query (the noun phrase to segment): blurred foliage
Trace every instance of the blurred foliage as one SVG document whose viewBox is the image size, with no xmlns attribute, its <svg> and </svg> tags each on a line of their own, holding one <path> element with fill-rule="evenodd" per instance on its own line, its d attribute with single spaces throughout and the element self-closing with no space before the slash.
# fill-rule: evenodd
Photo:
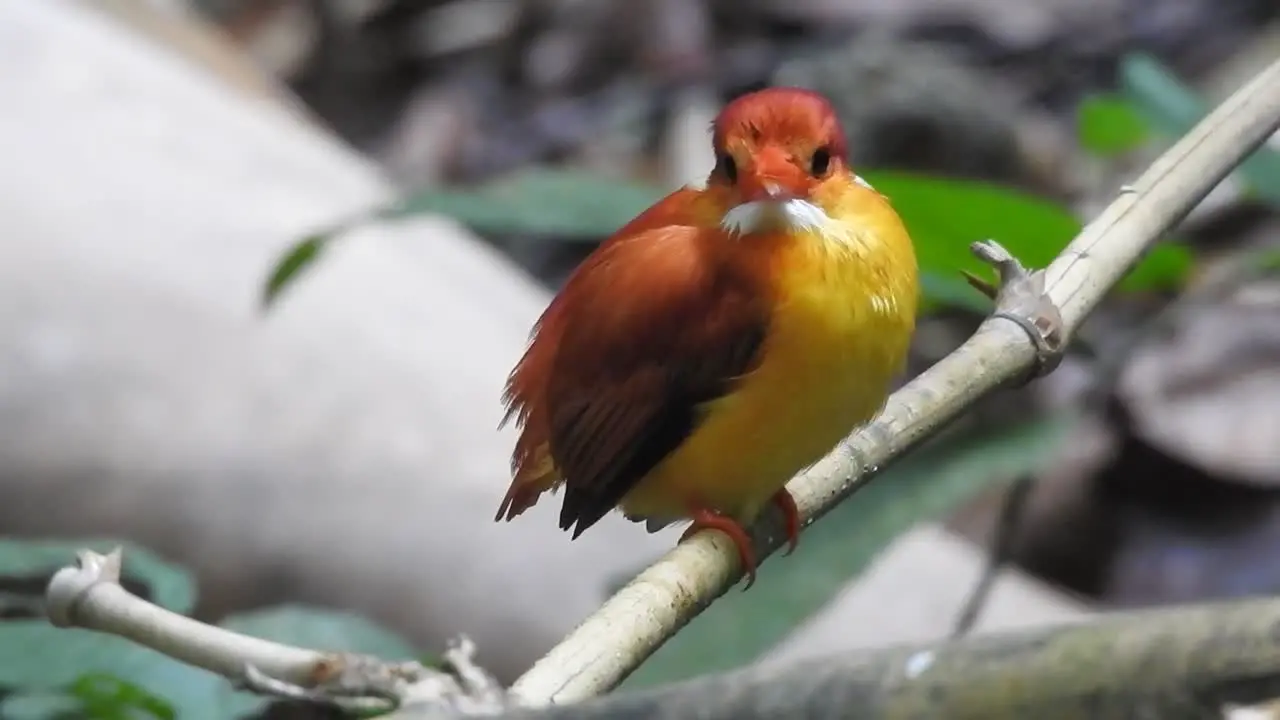
<svg viewBox="0 0 1280 720">
<path fill-rule="evenodd" d="M 1206 103 L 1155 58 L 1143 53 L 1132 53 L 1123 59 L 1120 70 L 1120 80 L 1124 95 L 1155 130 L 1170 138 L 1180 138 L 1192 129 L 1207 113 Z M 1237 171 L 1253 195 L 1274 207 L 1280 208 L 1280 153 L 1264 144 L 1252 153 L 1239 167 Z"/>
<path fill-rule="evenodd" d="M 959 272 L 986 273 L 990 268 L 976 259 L 968 249 L 971 242 L 994 238 L 1028 267 L 1045 268 L 1082 229 L 1083 224 L 1064 208 L 1027 193 L 985 182 L 937 178 L 913 173 L 870 171 L 862 175 L 889 198 L 912 234 L 921 268 L 925 300 L 938 305 L 960 305 L 986 313 L 990 303 L 967 284 Z M 1190 251 L 1180 245 L 1167 243 L 1155 246 L 1119 283 L 1119 290 L 1128 292 L 1177 289 L 1193 267 Z M 960 298 L 977 298 L 977 302 Z"/>
<path fill-rule="evenodd" d="M 1134 105 L 1123 97 L 1107 94 L 1098 94 L 1085 99 L 1077 109 L 1076 130 L 1081 146 L 1093 154 L 1103 157 L 1115 156 L 1131 151 L 1145 143 L 1150 138 L 1150 129 L 1146 120 Z"/>
<path fill-rule="evenodd" d="M 191 720 L 227 720 L 260 712 L 271 700 L 236 689 L 224 678 L 179 662 L 115 636 L 79 629 L 54 628 L 45 618 L 42 597 L 52 573 L 71 562 L 80 547 L 104 553 L 117 546 L 125 547 L 121 582 L 131 591 L 175 613 L 188 614 L 194 607 L 198 591 L 191 574 L 136 545 L 104 540 L 64 540 L 56 541 L 0 541 L 0 587 L 19 589 L 0 595 L 0 718 L 7 720 L 43 720 L 153 718 Z M 236 632 L 304 647 L 371 654 L 393 660 L 414 659 L 418 654 L 411 645 L 366 619 L 349 613 L 289 605 L 229 616 L 218 624 Z"/>
<path fill-rule="evenodd" d="M 665 195 L 664 191 L 644 183 L 564 168 L 541 168 L 513 173 L 474 189 L 435 190 L 413 194 L 383 214 L 388 219 L 428 213 L 451 217 L 479 232 L 489 235 L 553 238 L 559 242 L 597 243 Z"/>
<path fill-rule="evenodd" d="M 994 238 L 1030 267 L 1046 266 L 1082 228 L 1081 223 L 1064 208 L 1028 193 L 990 183 L 952 179 L 907 172 L 869 170 L 861 175 L 891 200 L 913 236 L 921 268 L 924 306 L 959 306 L 984 314 L 990 303 L 963 280 L 961 270 L 978 271 L 981 265 L 969 252 L 970 242 Z M 425 212 L 449 216 L 482 234 L 553 242 L 597 243 L 666 194 L 661 189 L 572 169 L 530 168 L 476 187 L 425 191 L 374 213 L 370 220 L 388 220 Z M 1191 256 L 1183 246 L 1166 243 L 1156 247 L 1119 284 L 1122 291 L 1133 291 L 1176 288 L 1191 269 Z M 320 255 L 324 245 L 336 238 L 348 222 L 331 230 L 310 236 L 291 248 L 272 271 L 264 292 L 264 304 L 269 305 L 287 284 Z"/>
<path fill-rule="evenodd" d="M 805 531 L 795 553 L 783 561 L 763 563 L 755 586 L 748 592 L 728 592 L 657 651 L 621 687 L 635 689 L 731 669 L 756 660 L 830 600 L 855 577 L 864 572 L 879 553 L 913 525 L 943 514 L 979 493 L 1047 467 L 1073 427 L 1075 416 L 1063 414 L 1021 420 L 1008 426 L 940 436 L 882 471 L 880 475 Z"/>
<path fill-rule="evenodd" d="M 323 233 L 310 236 L 292 246 L 278 262 L 271 273 L 264 288 L 262 303 L 264 307 L 269 306 L 288 283 L 292 281 L 303 270 L 317 260 L 332 236 L 341 230 L 336 229 Z"/>
<path fill-rule="evenodd" d="M 0 707 L 6 720 L 45 718 L 63 720 L 90 718 L 94 720 L 175 720 L 179 715 L 170 703 L 134 685 L 109 675 L 91 673 L 83 675 L 61 691 L 29 692 L 12 697 Z"/>
<path fill-rule="evenodd" d="M 996 239 L 1029 267 L 1044 267 L 1081 230 L 1081 222 L 1060 205 L 1018 190 L 989 183 L 886 170 L 868 170 L 862 175 L 891 200 L 912 234 L 921 265 L 924 307 L 950 306 L 986 313 L 986 301 L 962 280 L 961 271 L 977 267 L 967 248 L 976 240 Z M 596 244 L 663 196 L 664 190 L 643 183 L 566 168 L 534 167 L 515 172 L 480 185 L 428 190 L 377 210 L 362 220 L 389 220 L 430 212 L 453 218 L 481 234 L 534 242 Z M 1156 135 L 1182 137 L 1206 114 L 1205 103 L 1155 59 L 1143 53 L 1131 53 L 1120 64 L 1120 94 L 1099 94 L 1086 98 L 1077 109 L 1076 130 L 1081 147 L 1097 155 L 1108 158 L 1136 149 Z M 1169 290 L 1179 288 L 1193 266 L 1193 256 L 1182 246 L 1168 240 L 1152 249 L 1120 283 L 1120 291 Z M 324 247 L 352 224 L 345 222 L 296 242 L 277 262 L 264 287 L 263 304 L 268 307 L 288 284 L 319 258 Z M 1239 169 L 1252 194 L 1280 208 L 1280 154 L 1263 145 Z"/>
</svg>

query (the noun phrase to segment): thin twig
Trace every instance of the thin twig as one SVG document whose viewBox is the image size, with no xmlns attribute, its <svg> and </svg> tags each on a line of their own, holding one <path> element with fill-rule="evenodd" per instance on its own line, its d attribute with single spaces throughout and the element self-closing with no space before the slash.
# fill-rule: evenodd
<svg viewBox="0 0 1280 720">
<path fill-rule="evenodd" d="M 1034 487 L 1034 476 L 1025 474 L 1016 479 L 1003 494 L 1001 506 L 982 573 L 959 613 L 951 634 L 951 638 L 958 638 L 968 633 L 974 626 L 991 594 L 1000 571 L 1007 563 L 1011 555 L 1019 520 Z"/>
<path fill-rule="evenodd" d="M 1050 303 L 1061 315 L 1060 338 L 1069 339 L 1085 317 L 1154 242 L 1179 222 L 1214 186 L 1280 126 L 1280 60 L 1234 94 L 1162 156 L 1074 239 L 1042 276 Z M 736 554 L 728 540 L 717 533 L 702 533 L 677 546 L 612 597 L 514 684 L 513 693 L 528 704 L 572 702 L 600 694 L 616 686 L 672 635 L 719 596 L 740 576 Z M 966 343 L 894 394 L 879 417 L 853 435 L 834 452 L 788 485 L 806 526 L 823 515 L 906 450 L 940 429 L 979 398 L 1023 376 L 1046 358 L 1020 325 L 1007 321 L 1017 298 L 998 308 L 1006 316 L 989 318 Z M 781 544 L 781 519 L 772 512 L 753 531 L 757 539 L 757 557 L 763 560 Z"/>
<path fill-rule="evenodd" d="M 122 552 L 118 547 L 106 556 L 84 549 L 77 554 L 77 565 L 61 569 L 52 577 L 46 592 L 47 613 L 52 624 L 59 627 L 76 627 L 117 635 L 181 661 L 223 675 L 239 687 L 266 695 L 331 704 L 358 711 L 388 710 L 411 702 L 420 712 L 429 707 L 445 708 L 451 713 L 476 714 L 498 712 L 509 704 L 500 683 L 472 661 L 475 646 L 463 637 L 444 654 L 445 670 L 427 668 L 417 662 L 391 662 L 367 655 L 309 650 L 251 637 L 200 622 L 165 609 L 131 594 L 120 584 Z"/>
</svg>

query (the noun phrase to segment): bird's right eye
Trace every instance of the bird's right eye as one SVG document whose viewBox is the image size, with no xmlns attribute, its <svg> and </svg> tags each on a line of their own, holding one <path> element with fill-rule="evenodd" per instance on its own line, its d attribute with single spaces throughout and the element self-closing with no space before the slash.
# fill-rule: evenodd
<svg viewBox="0 0 1280 720">
<path fill-rule="evenodd" d="M 730 183 L 736 183 L 737 177 L 737 169 L 735 160 L 730 154 L 721 154 L 718 160 L 719 170 Z"/>
</svg>

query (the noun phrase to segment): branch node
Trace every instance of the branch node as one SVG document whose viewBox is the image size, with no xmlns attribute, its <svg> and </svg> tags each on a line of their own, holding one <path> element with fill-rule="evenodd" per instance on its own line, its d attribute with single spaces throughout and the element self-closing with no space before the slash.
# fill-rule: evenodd
<svg viewBox="0 0 1280 720">
<path fill-rule="evenodd" d="M 496 678 L 474 662 L 476 647 L 473 641 L 464 634 L 451 641 L 444 653 L 439 671 L 429 671 L 415 682 L 400 696 L 404 706 L 421 705 L 444 706 L 463 716 L 499 713 L 515 704 L 513 698 Z"/>
<path fill-rule="evenodd" d="M 497 703 L 505 702 L 506 692 L 502 685 L 490 674 L 474 662 L 476 645 L 468 636 L 462 635 L 450 642 L 443 656 L 444 663 L 456 678 L 463 692 L 473 697 L 487 700 Z"/>
<path fill-rule="evenodd" d="M 120 584 L 122 561 L 122 548 L 118 546 L 105 555 L 86 549 L 77 552 L 76 565 L 62 568 L 51 578 L 46 591 L 46 613 L 52 625 L 62 628 L 77 626 L 76 613 L 82 599 L 93 589 L 102 584 Z"/>
<path fill-rule="evenodd" d="M 334 654 L 324 656 L 314 667 L 310 686 L 304 686 L 269 676 L 251 663 L 245 662 L 240 677 L 231 678 L 233 684 L 238 688 L 262 695 L 321 704 L 361 712 L 389 712 L 399 707 L 401 693 L 405 684 L 415 679 L 411 674 L 395 672 L 398 667 L 375 659 L 352 654 Z"/>
<path fill-rule="evenodd" d="M 1060 310 L 1046 293 L 1044 270 L 1029 271 L 1010 253 L 993 239 L 973 243 L 970 248 L 976 257 L 997 270 L 999 277 L 998 287 L 969 273 L 963 272 L 969 283 L 996 303 L 996 308 L 991 317 L 1011 321 L 1026 333 L 1036 350 L 1036 361 L 1028 380 L 1041 377 L 1053 371 L 1060 363 L 1066 346 L 1065 327 Z"/>
</svg>

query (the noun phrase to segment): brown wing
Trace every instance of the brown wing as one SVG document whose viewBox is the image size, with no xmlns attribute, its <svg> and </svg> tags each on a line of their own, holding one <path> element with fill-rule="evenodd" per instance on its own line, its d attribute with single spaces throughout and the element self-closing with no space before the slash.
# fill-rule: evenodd
<svg viewBox="0 0 1280 720">
<path fill-rule="evenodd" d="M 548 314 L 558 325 L 549 336 L 558 339 L 546 378 L 544 402 L 546 441 L 566 487 L 559 523 L 576 537 L 608 513 L 648 472 L 682 443 L 697 426 L 701 405 L 728 392 L 736 379 L 755 366 L 766 332 L 769 304 L 750 276 L 726 260 L 726 240 L 714 231 L 684 226 L 660 228 L 614 239 L 590 257 L 569 281 Z"/>
</svg>

